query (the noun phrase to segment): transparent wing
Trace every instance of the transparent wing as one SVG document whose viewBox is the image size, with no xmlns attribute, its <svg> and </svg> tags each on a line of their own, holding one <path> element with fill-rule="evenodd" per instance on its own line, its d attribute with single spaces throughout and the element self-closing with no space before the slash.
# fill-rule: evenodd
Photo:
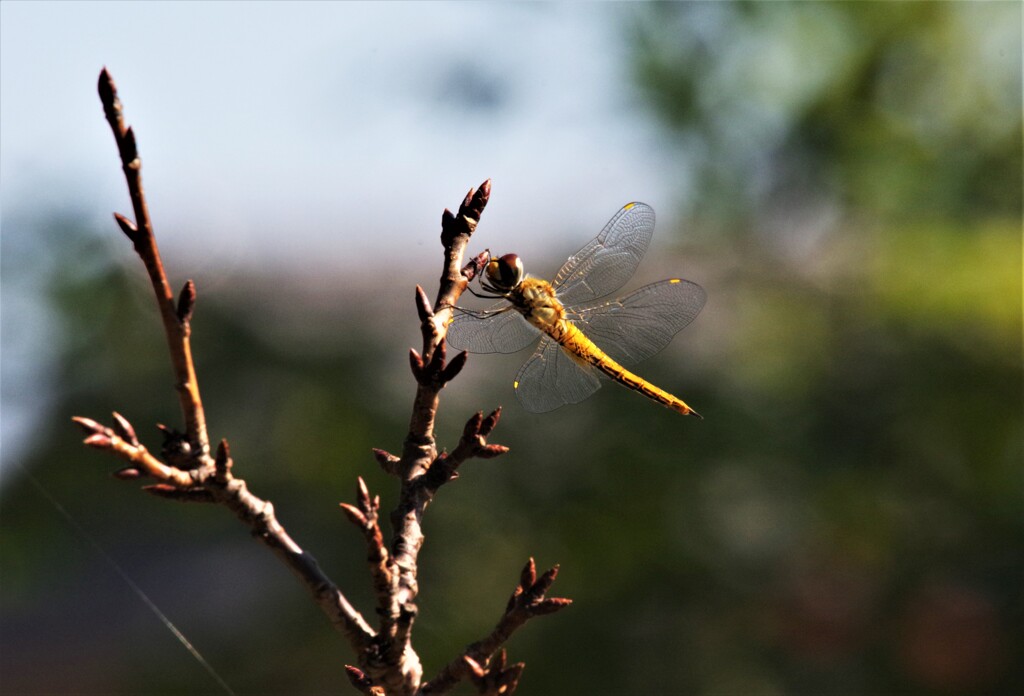
<svg viewBox="0 0 1024 696">
<path fill-rule="evenodd" d="M 578 403 L 593 394 L 601 385 L 596 373 L 588 366 L 577 363 L 552 339 L 545 335 L 533 355 L 520 369 L 515 382 L 516 394 L 525 409 L 537 413 L 548 412 L 567 404 Z"/>
<path fill-rule="evenodd" d="M 644 203 L 635 202 L 626 205 L 609 221 L 597 237 L 568 259 L 556 276 L 553 285 L 561 302 L 566 306 L 589 302 L 609 294 L 622 286 L 632 275 L 647 249 L 654 231 L 655 217 L 653 209 Z"/>
<path fill-rule="evenodd" d="M 523 349 L 535 341 L 541 332 L 526 321 L 524 317 L 504 301 L 487 310 L 483 316 L 460 312 L 456 314 L 447 331 L 446 338 L 450 346 L 458 350 L 464 350 L 474 353 L 513 353 Z"/>
<path fill-rule="evenodd" d="M 620 364 L 631 365 L 654 355 L 666 346 L 674 336 L 698 315 L 706 302 L 706 293 L 699 285 L 685 280 L 671 279 L 648 285 L 622 298 L 575 308 L 570 312 L 568 318 L 601 349 Z"/>
</svg>

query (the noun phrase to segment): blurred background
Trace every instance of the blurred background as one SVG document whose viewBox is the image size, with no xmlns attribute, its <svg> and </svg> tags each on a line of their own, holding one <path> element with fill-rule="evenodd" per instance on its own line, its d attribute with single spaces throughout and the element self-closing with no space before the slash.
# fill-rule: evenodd
<svg viewBox="0 0 1024 696">
<path fill-rule="evenodd" d="M 698 320 L 637 372 L 690 402 L 706 420 L 685 419 L 612 385 L 583 404 L 540 416 L 521 410 L 510 383 L 525 355 L 476 357 L 442 395 L 438 444 L 451 448 L 472 411 L 506 407 L 494 440 L 513 449 L 502 459 L 470 462 L 427 512 L 415 640 L 429 675 L 494 625 L 527 557 L 562 567 L 555 594 L 576 600 L 571 610 L 531 623 L 510 641 L 510 659 L 528 663 L 520 694 L 1007 694 L 1024 692 L 1024 521 L 1021 316 L 1021 5 L 1017 3 L 723 3 L 560 5 L 3 2 L 0 6 L 3 466 L 0 482 L 0 690 L 7 694 L 218 693 L 218 688 L 80 532 L 94 539 L 174 622 L 238 694 L 346 693 L 348 649 L 286 570 L 222 509 L 162 502 L 108 476 L 118 462 L 83 447 L 69 417 L 124 413 L 152 449 L 160 447 L 155 422 L 181 426 L 163 338 L 143 269 L 109 215 L 131 208 L 94 86 L 101 66 L 110 68 L 139 140 L 151 212 L 173 284 L 194 278 L 200 291 L 192 338 L 212 438 L 229 438 L 238 472 L 365 613 L 373 612 L 361 538 L 338 511 L 362 475 L 390 510 L 396 486 L 376 468 L 369 448 L 401 449 L 414 389 L 405 352 L 418 343 L 413 287 L 433 289 L 441 267 L 440 212 L 490 176 L 495 188 L 470 250 L 517 251 L 535 275 L 550 275 L 627 200 L 646 200 L 660 215 L 654 245 L 629 288 L 677 274 L 704 285 L 710 300 Z"/>
</svg>

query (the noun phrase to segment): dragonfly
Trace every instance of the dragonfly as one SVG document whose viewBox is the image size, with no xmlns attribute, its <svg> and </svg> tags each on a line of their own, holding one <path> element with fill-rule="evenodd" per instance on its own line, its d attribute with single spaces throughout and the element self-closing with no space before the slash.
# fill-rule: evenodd
<svg viewBox="0 0 1024 696">
<path fill-rule="evenodd" d="M 660 351 L 699 314 L 706 301 L 706 292 L 697 284 L 677 277 L 647 285 L 624 297 L 605 299 L 624 285 L 634 273 L 647 250 L 654 231 L 655 215 L 652 207 L 635 201 L 620 209 L 596 237 L 566 261 L 552 282 L 525 275 L 521 259 L 513 253 L 489 258 L 479 282 L 485 293 L 473 294 L 502 300 L 484 311 L 460 310 L 449 323 L 446 340 L 455 348 L 475 353 L 515 353 L 541 338 L 531 357 L 522 365 L 513 384 L 518 399 L 527 411 L 542 413 L 585 400 L 600 388 L 602 375 L 680 414 L 701 416 L 679 398 L 626 369 Z"/>
</svg>

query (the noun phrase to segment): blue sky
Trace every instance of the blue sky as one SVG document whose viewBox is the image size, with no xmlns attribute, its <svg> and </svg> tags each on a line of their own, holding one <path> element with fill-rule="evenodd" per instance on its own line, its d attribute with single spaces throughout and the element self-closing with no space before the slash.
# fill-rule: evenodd
<svg viewBox="0 0 1024 696">
<path fill-rule="evenodd" d="M 581 242 L 625 201 L 644 199 L 665 214 L 679 175 L 631 85 L 625 46 L 630 5 L 412 3 L 2 3 L 1 199 L 7 212 L 49 205 L 54 197 L 100 211 L 127 207 L 127 197 L 95 92 L 96 74 L 106 64 L 119 84 L 128 119 L 137 128 L 154 219 L 165 246 L 190 247 L 201 240 L 206 258 L 228 248 L 255 262 L 346 264 L 434 233 L 441 208 L 455 206 L 467 188 L 493 176 L 496 191 L 487 221 L 519 239 L 563 233 Z"/>
</svg>

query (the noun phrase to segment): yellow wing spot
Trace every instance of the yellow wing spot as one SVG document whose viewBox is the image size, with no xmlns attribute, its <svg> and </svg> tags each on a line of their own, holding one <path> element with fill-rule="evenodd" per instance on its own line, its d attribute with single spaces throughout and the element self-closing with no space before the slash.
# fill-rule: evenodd
<svg viewBox="0 0 1024 696">
<path fill-rule="evenodd" d="M 629 210 L 634 207 L 635 207 L 636 203 L 632 202 L 624 206 L 623 210 Z"/>
<path fill-rule="evenodd" d="M 519 384 L 518 380 L 517 380 L 513 382 L 513 385 L 514 389 L 517 389 L 519 385 Z"/>
<path fill-rule="evenodd" d="M 668 282 L 675 284 L 673 283 L 678 283 L 682 281 L 679 279 L 672 279 Z"/>
</svg>

